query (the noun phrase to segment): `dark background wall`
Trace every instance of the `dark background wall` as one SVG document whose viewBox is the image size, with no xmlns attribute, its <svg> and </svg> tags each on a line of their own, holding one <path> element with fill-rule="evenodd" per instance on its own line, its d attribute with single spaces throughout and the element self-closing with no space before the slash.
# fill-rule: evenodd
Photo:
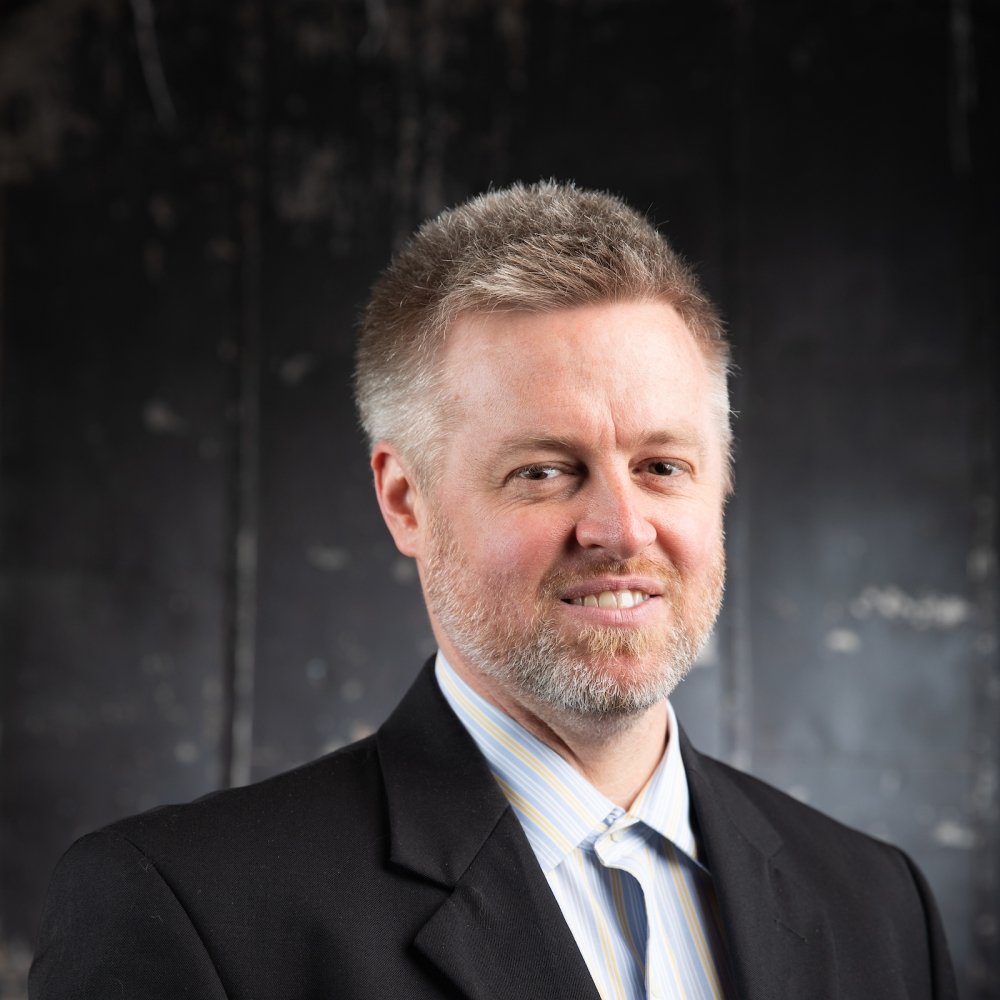
<svg viewBox="0 0 1000 1000">
<path fill-rule="evenodd" d="M 574 0 L 529 4 L 522 0 L 287 0 L 213 4 L 188 0 L 43 0 L 5 4 L 0 23 L 0 996 L 19 998 L 45 883 L 58 854 L 77 835 L 123 814 L 272 773 L 363 735 L 378 725 L 431 648 L 412 565 L 397 556 L 377 516 L 349 394 L 353 322 L 369 284 L 395 244 L 425 216 L 491 184 L 552 175 L 618 191 L 653 216 L 698 268 L 728 316 L 738 358 L 738 490 L 729 518 L 730 586 L 715 645 L 675 699 L 695 741 L 861 828 L 904 845 L 926 870 L 941 904 L 966 998 L 1000 997 L 1000 824 L 997 801 L 1000 677 L 997 649 L 997 109 L 998 9 L 993 0 L 816 4 L 754 0 Z"/>
</svg>

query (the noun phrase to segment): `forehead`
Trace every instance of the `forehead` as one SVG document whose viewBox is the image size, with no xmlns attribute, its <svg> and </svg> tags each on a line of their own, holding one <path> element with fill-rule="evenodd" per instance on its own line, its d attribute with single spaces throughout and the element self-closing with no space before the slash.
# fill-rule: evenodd
<svg viewBox="0 0 1000 1000">
<path fill-rule="evenodd" d="M 452 406 L 462 407 L 462 422 L 479 424 L 485 411 L 492 438 L 505 428 L 530 427 L 534 432 L 558 434 L 614 429 L 616 435 L 677 432 L 708 435 L 708 424 L 714 423 L 714 397 L 718 387 L 699 345 L 674 309 L 661 301 L 593 305 L 546 313 L 511 312 L 460 316 L 450 331 L 443 358 L 445 390 Z"/>
</svg>

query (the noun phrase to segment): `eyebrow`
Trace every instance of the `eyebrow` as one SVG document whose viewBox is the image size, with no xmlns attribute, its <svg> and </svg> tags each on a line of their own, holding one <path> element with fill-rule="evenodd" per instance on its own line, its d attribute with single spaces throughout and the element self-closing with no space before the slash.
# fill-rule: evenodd
<svg viewBox="0 0 1000 1000">
<path fill-rule="evenodd" d="M 570 436 L 550 435 L 511 437 L 501 442 L 497 450 L 498 455 L 503 456 L 525 451 L 565 451 L 574 452 L 586 449 L 581 441 Z M 686 428 L 675 431 L 661 430 L 644 435 L 638 444 L 643 447 L 677 447 L 696 450 L 700 454 L 704 452 L 706 445 L 704 436 L 691 429 Z"/>
</svg>

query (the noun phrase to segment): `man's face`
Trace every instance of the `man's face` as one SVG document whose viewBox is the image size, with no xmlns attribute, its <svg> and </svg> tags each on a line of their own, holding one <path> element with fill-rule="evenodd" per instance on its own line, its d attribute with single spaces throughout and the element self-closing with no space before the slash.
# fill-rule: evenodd
<svg viewBox="0 0 1000 1000">
<path fill-rule="evenodd" d="M 593 305 L 554 313 L 502 313 L 461 317 L 450 334 L 444 356 L 445 389 L 458 417 L 447 432 L 443 462 L 425 496 L 417 561 L 435 635 L 449 660 L 473 678 L 483 677 L 502 698 L 535 712 L 546 705 L 579 715 L 605 718 L 632 715 L 663 699 L 683 676 L 712 628 L 721 600 L 724 560 L 721 532 L 726 470 L 716 384 L 698 347 L 674 309 L 660 302 Z"/>
</svg>

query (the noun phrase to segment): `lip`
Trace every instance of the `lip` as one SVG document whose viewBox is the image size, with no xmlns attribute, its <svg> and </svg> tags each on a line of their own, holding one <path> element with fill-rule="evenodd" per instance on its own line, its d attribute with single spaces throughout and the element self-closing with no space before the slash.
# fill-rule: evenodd
<svg viewBox="0 0 1000 1000">
<path fill-rule="evenodd" d="M 626 590 L 640 591 L 649 595 L 650 599 L 662 596 L 663 590 L 662 583 L 651 578 L 645 577 L 607 577 L 588 579 L 570 587 L 560 594 L 559 598 L 563 603 L 567 603 L 575 599 L 608 591 L 612 592 Z"/>
<path fill-rule="evenodd" d="M 646 600 L 629 608 L 607 608 L 583 606 L 562 601 L 558 605 L 560 616 L 566 616 L 565 620 L 605 627 L 636 627 L 647 626 L 659 621 L 663 612 L 662 598 L 658 596 L 651 596 Z"/>
</svg>

